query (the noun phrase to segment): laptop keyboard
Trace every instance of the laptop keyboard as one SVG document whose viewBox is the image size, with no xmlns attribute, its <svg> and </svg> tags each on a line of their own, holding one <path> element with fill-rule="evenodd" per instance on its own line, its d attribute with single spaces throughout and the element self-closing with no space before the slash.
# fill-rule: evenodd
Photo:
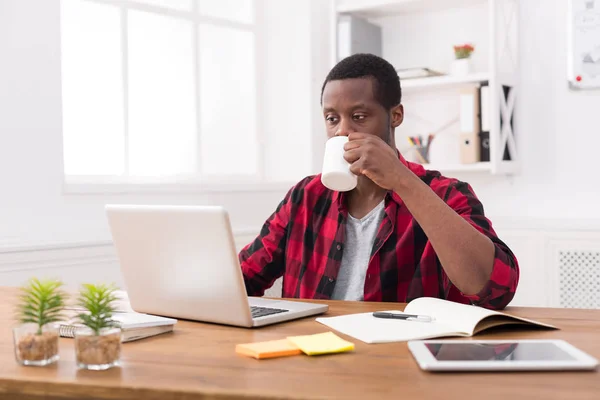
<svg viewBox="0 0 600 400">
<path fill-rule="evenodd" d="M 270 308 L 254 306 L 250 306 L 252 317 L 252 318 L 256 318 L 286 312 L 290 310 L 282 309 Z"/>
</svg>

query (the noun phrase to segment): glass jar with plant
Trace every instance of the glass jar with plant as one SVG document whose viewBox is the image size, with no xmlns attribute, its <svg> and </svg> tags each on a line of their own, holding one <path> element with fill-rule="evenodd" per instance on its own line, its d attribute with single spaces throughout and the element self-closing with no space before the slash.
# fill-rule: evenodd
<svg viewBox="0 0 600 400">
<path fill-rule="evenodd" d="M 83 327 L 75 332 L 76 361 L 78 368 L 94 370 L 104 370 L 120 365 L 122 334 L 120 324 L 113 319 L 114 308 L 113 303 L 117 299 L 114 286 L 102 284 L 97 285 L 91 284 L 84 284 L 78 298 L 78 303 L 85 311 L 77 315 Z"/>
<path fill-rule="evenodd" d="M 20 322 L 19 326 L 14 328 L 13 332 L 16 361 L 23 365 L 43 366 L 52 364 L 59 359 L 59 321 L 63 320 L 63 312 L 67 295 L 61 288 L 63 286 L 62 282 L 55 280 L 41 280 L 34 278 L 21 288 L 16 308 L 16 319 Z"/>
</svg>

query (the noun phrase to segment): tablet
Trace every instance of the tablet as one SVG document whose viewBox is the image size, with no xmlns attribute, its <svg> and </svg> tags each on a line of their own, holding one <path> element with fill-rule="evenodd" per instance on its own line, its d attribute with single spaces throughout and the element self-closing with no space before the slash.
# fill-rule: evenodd
<svg viewBox="0 0 600 400">
<path fill-rule="evenodd" d="M 408 347 L 421 369 L 429 371 L 493 371 L 562 370 L 595 370 L 598 364 L 597 360 L 566 342 L 561 340 L 468 340 L 420 340 L 408 342 Z"/>
</svg>

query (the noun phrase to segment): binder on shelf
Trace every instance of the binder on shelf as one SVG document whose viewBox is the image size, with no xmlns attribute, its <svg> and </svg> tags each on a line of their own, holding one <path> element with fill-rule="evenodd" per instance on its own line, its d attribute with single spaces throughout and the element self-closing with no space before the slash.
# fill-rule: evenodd
<svg viewBox="0 0 600 400">
<path fill-rule="evenodd" d="M 479 90 L 480 94 L 481 112 L 481 132 L 490 132 L 490 115 L 489 111 L 490 103 L 489 86 L 486 82 L 480 86 Z"/>
<path fill-rule="evenodd" d="M 480 156 L 479 160 L 482 162 L 489 162 L 490 160 L 490 145 L 489 132 L 480 132 L 479 135 L 479 148 Z"/>
<path fill-rule="evenodd" d="M 490 162 L 490 138 L 489 103 L 490 99 L 489 94 L 489 87 L 487 81 L 480 86 L 478 91 L 479 113 L 479 135 L 479 149 L 480 155 L 479 160 L 482 162 Z"/>
<path fill-rule="evenodd" d="M 479 109 L 479 88 L 475 86 L 469 88 L 461 89 L 460 94 L 460 159 L 462 164 L 469 164 L 478 162 L 480 159 L 480 151 L 479 128 L 480 124 Z"/>
</svg>

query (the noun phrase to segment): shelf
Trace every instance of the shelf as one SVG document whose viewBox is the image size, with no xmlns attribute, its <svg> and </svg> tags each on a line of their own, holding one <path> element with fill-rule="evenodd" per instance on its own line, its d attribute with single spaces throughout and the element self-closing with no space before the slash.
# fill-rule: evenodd
<svg viewBox="0 0 600 400">
<path fill-rule="evenodd" d="M 443 174 L 467 172 L 477 172 L 492 173 L 502 175 L 510 175 L 518 172 L 519 166 L 517 162 L 511 161 L 501 161 L 498 166 L 494 169 L 491 162 L 481 162 L 469 164 L 423 164 L 423 167 L 428 170 L 438 171 Z"/>
<path fill-rule="evenodd" d="M 485 73 L 476 73 L 474 74 L 470 74 L 466 76 L 438 76 L 423 78 L 405 79 L 401 79 L 401 86 L 403 90 L 423 89 L 432 88 L 441 88 L 449 86 L 457 86 L 471 84 L 478 84 L 489 80 L 489 74 Z"/>
<path fill-rule="evenodd" d="M 336 12 L 341 13 L 350 13 L 367 18 L 378 18 L 398 14 L 403 14 L 427 11 L 438 11 L 444 9 L 457 8 L 486 2 L 486 0 L 337 0 Z"/>
<path fill-rule="evenodd" d="M 423 164 L 423 167 L 428 170 L 432 170 L 437 171 L 444 173 L 449 172 L 491 172 L 492 167 L 490 162 L 477 162 L 479 163 L 467 164 Z"/>
</svg>

